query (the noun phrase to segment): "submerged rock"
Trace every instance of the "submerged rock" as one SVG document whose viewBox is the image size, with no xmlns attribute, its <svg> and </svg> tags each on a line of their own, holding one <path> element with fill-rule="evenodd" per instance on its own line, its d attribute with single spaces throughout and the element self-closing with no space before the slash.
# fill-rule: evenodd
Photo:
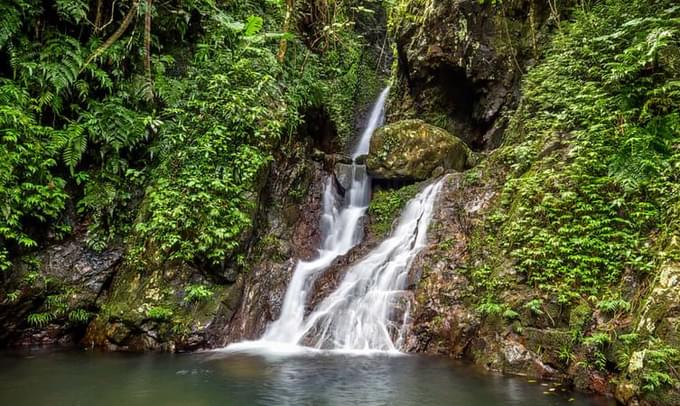
<svg viewBox="0 0 680 406">
<path fill-rule="evenodd" d="M 469 167 L 471 162 L 469 149 L 463 141 L 441 128 L 428 124 L 421 120 L 405 120 L 386 126 L 376 131 L 371 142 L 370 152 L 366 162 L 369 173 L 373 178 L 389 180 L 425 180 L 446 170 L 462 171 Z"/>
</svg>

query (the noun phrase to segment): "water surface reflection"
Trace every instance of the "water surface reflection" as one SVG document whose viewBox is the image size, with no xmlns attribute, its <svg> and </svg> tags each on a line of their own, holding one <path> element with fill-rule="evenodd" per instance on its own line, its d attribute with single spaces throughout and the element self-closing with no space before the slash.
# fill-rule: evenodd
<svg viewBox="0 0 680 406">
<path fill-rule="evenodd" d="M 605 399 L 564 392 L 559 387 L 545 386 L 539 383 L 530 384 L 524 379 L 488 375 L 446 359 L 418 356 L 359 356 L 317 353 L 285 356 L 209 353 L 175 355 L 163 354 L 132 355 L 77 352 L 42 352 L 36 353 L 0 353 L 0 404 L 5 405 L 246 405 L 457 405 L 463 406 L 526 405 L 572 405 L 607 406 L 614 404 Z"/>
</svg>

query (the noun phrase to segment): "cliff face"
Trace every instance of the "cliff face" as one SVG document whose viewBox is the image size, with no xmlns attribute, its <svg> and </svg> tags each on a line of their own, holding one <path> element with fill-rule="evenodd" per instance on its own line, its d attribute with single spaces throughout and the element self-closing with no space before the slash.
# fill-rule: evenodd
<svg viewBox="0 0 680 406">
<path fill-rule="evenodd" d="M 475 0 L 423 0 L 419 1 L 403 1 L 393 9 L 391 20 L 398 61 L 396 72 L 397 84 L 390 110 L 390 121 L 406 118 L 419 118 L 458 134 L 474 149 L 495 148 L 501 143 L 502 131 L 507 124 L 501 115 L 516 106 L 519 96 L 519 83 L 524 71 L 535 63 L 541 44 L 545 42 L 550 10 L 545 1 L 521 1 L 501 2 L 496 8 Z"/>
<path fill-rule="evenodd" d="M 677 404 L 679 352 L 677 323 L 678 301 L 673 291 L 677 288 L 677 199 L 669 196 L 677 191 L 678 179 L 670 168 L 678 163 L 677 115 L 658 105 L 657 93 L 669 105 L 678 106 L 678 99 L 663 90 L 678 77 L 678 33 L 660 21 L 678 13 L 668 2 L 624 2 L 612 0 L 591 8 L 561 3 L 559 10 L 549 8 L 547 2 L 515 1 L 492 3 L 461 1 L 404 1 L 391 15 L 398 59 L 395 74 L 398 86 L 390 101 L 389 122 L 416 117 L 451 131 L 483 154 L 478 167 L 450 177 L 444 188 L 431 230 L 430 244 L 414 265 L 414 307 L 408 351 L 443 354 L 468 359 L 491 370 L 571 382 L 580 390 L 611 394 L 626 404 Z M 634 150 L 623 150 L 620 145 L 632 145 L 643 132 L 661 148 L 651 150 L 638 144 Z M 656 50 L 654 33 L 668 29 L 671 40 Z M 644 170 L 643 155 L 655 169 Z M 642 221 L 641 212 L 654 216 Z"/>
</svg>

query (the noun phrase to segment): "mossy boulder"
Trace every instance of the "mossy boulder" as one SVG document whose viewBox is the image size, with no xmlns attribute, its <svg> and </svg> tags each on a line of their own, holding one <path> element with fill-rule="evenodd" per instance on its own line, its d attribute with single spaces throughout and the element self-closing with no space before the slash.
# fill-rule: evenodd
<svg viewBox="0 0 680 406">
<path fill-rule="evenodd" d="M 208 347 L 209 329 L 221 307 L 227 305 L 234 297 L 241 295 L 237 284 L 218 284 L 209 279 L 198 269 L 184 263 L 172 263 L 168 262 L 141 270 L 130 266 L 125 266 L 116 274 L 107 296 L 101 305 L 101 310 L 97 316 L 89 325 L 81 344 L 85 347 L 91 348 L 95 347 L 111 351 L 181 351 L 194 350 Z"/>
<path fill-rule="evenodd" d="M 429 124 L 421 120 L 404 120 L 386 126 L 376 131 L 371 141 L 370 151 L 366 163 L 369 174 L 375 179 L 396 180 L 424 180 L 430 178 L 437 169 L 463 171 L 471 166 L 471 152 L 463 141 L 441 128 Z"/>
</svg>

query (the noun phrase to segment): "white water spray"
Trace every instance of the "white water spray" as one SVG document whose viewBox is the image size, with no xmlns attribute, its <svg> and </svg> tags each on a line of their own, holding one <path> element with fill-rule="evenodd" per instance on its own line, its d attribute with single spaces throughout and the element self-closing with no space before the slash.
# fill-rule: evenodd
<svg viewBox="0 0 680 406">
<path fill-rule="evenodd" d="M 399 316 L 392 311 L 403 297 L 407 285 L 410 266 L 417 254 L 426 245 L 426 235 L 432 215 L 434 203 L 441 188 L 441 180 L 426 187 L 423 191 L 410 201 L 402 213 L 398 224 L 391 236 L 348 270 L 338 288 L 329 296 L 307 317 L 303 329 L 296 331 L 298 342 L 305 337 L 320 349 L 398 351 L 392 340 L 401 341 L 406 313 Z"/>
<path fill-rule="evenodd" d="M 362 155 L 368 154 L 369 151 L 371 138 L 376 129 L 382 126 L 385 120 L 385 106 L 387 98 L 389 94 L 390 88 L 388 87 L 382 91 L 373 107 L 369 117 L 368 123 L 360 138 L 355 150 L 352 155 L 352 159 L 355 159 Z"/>
<path fill-rule="evenodd" d="M 435 199 L 441 187 L 441 181 L 429 186 L 407 205 L 391 237 L 348 270 L 336 290 L 318 305 L 312 313 L 305 316 L 305 308 L 316 278 L 330 266 L 335 259 L 345 254 L 360 242 L 362 237 L 362 219 L 369 204 L 371 184 L 364 165 L 352 164 L 352 184 L 345 192 L 344 199 L 337 194 L 332 176 L 326 181 L 323 198 L 323 212 L 320 225 L 323 235 L 318 257 L 311 261 L 299 261 L 285 295 L 280 317 L 269 325 L 261 340 L 230 345 L 227 349 L 238 350 L 299 351 L 301 344 L 310 345 L 314 348 L 349 351 L 398 351 L 394 342 L 400 343 L 406 314 L 397 317 L 393 310 L 403 295 L 411 262 L 424 245 Z M 371 112 L 367 125 L 352 155 L 353 159 L 368 153 L 371 137 L 375 131 L 384 121 L 384 109 L 389 87 L 382 91 Z"/>
</svg>

